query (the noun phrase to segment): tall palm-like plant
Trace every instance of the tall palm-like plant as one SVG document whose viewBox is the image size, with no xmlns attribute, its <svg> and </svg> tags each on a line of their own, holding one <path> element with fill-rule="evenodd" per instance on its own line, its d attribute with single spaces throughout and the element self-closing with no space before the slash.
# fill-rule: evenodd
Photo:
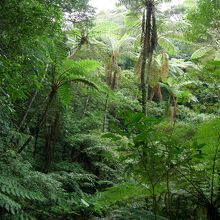
<svg viewBox="0 0 220 220">
<path fill-rule="evenodd" d="M 96 23 L 92 24 L 91 23 L 87 24 L 82 23 L 82 24 L 73 27 L 73 29 L 66 32 L 67 38 L 68 38 L 68 42 L 67 43 L 70 49 L 70 52 L 69 57 L 73 59 L 74 59 L 83 46 L 92 48 L 91 47 L 96 46 L 96 39 L 104 35 L 108 35 L 111 34 L 118 29 L 118 25 L 112 22 L 108 21 L 99 22 L 97 21 Z"/>
<path fill-rule="evenodd" d="M 50 89 L 43 112 L 37 124 L 35 133 L 34 156 L 36 155 L 37 149 L 37 143 L 40 131 L 45 123 L 47 118 L 49 110 L 53 105 L 55 109 L 53 112 L 53 116 L 50 120 L 50 127 L 46 129 L 45 152 L 45 161 L 43 171 L 48 172 L 52 160 L 53 144 L 55 144 L 59 122 L 59 109 L 56 108 L 56 97 L 59 98 L 60 102 L 65 105 L 69 104 L 71 93 L 70 94 L 72 83 L 80 83 L 97 89 L 97 86 L 88 78 L 88 74 L 96 70 L 99 65 L 97 62 L 89 60 L 77 61 L 73 61 L 69 59 L 65 61 L 60 65 L 51 65 L 50 70 L 51 77 Z"/>
<path fill-rule="evenodd" d="M 161 102 L 163 99 L 162 94 L 160 86 L 160 82 L 163 83 L 167 83 L 168 77 L 173 76 L 171 77 L 177 78 L 178 76 L 182 76 L 186 75 L 184 71 L 191 69 L 197 69 L 197 66 L 193 63 L 189 61 L 185 61 L 181 59 L 175 59 L 173 58 L 169 60 L 169 56 L 166 52 L 162 51 L 159 55 L 153 57 L 153 59 L 151 67 L 151 73 L 149 77 L 149 85 L 151 89 L 150 96 L 150 100 L 153 100 L 154 97 L 160 100 Z"/>
<path fill-rule="evenodd" d="M 123 56 L 135 56 L 132 52 L 133 47 L 133 43 L 135 39 L 127 35 L 121 36 L 123 37 L 116 36 L 112 36 L 108 35 L 110 36 L 104 36 L 100 37 L 97 41 L 97 45 L 101 53 L 103 54 L 105 66 L 105 79 L 106 83 L 111 90 L 115 90 L 117 87 L 120 76 L 121 69 L 119 64 L 120 60 Z M 108 107 L 109 98 L 109 94 L 107 94 L 106 97 L 104 113 L 103 127 L 103 131 L 105 131 L 107 121 Z"/>
<path fill-rule="evenodd" d="M 119 64 L 120 60 L 123 56 L 133 56 L 132 51 L 133 46 L 134 38 L 127 36 L 129 35 L 120 36 L 116 33 L 119 29 L 119 25 L 113 22 L 105 21 L 103 22 L 96 22 L 95 25 L 89 28 L 85 29 L 85 27 L 80 29 L 75 29 L 67 33 L 69 40 L 69 44 L 73 51 L 71 58 L 75 58 L 76 55 L 83 46 L 87 48 L 94 49 L 100 53 L 101 58 L 105 65 L 105 79 L 106 83 L 111 90 L 115 90 L 117 87 L 121 69 Z M 108 91 L 107 93 L 104 110 L 103 131 L 105 131 L 107 118 L 109 97 Z"/>
<path fill-rule="evenodd" d="M 113 36 L 105 36 L 101 37 L 98 41 L 98 45 L 102 52 L 104 56 L 105 64 L 105 75 L 106 79 L 105 79 L 108 86 L 113 90 L 117 89 L 118 80 L 120 76 L 120 72 L 121 70 L 120 65 L 119 63 L 121 58 L 124 56 L 134 57 L 134 54 L 132 53 L 133 49 L 133 44 L 135 40 L 134 38 L 127 35 L 125 35 L 121 37 Z"/>
<path fill-rule="evenodd" d="M 142 97 L 142 111 L 145 115 L 147 112 L 147 107 L 148 87 L 147 89 L 148 84 L 148 80 L 150 73 L 152 61 L 153 54 L 156 48 L 158 41 L 157 29 L 156 18 L 156 4 L 162 1 L 150 0 L 143 0 L 145 1 L 138 0 L 134 1 L 128 0 L 120 0 L 121 3 L 131 7 L 137 11 L 142 12 L 142 17 L 141 30 L 142 28 L 141 37 L 141 42 L 140 63 L 141 87 Z"/>
<path fill-rule="evenodd" d="M 157 35 L 157 27 L 156 23 L 155 10 L 159 3 L 166 2 L 170 1 L 152 0 L 143 0 L 145 1 L 138 0 L 134 1 L 128 0 L 121 0 L 120 2 L 133 9 L 132 10 L 128 17 L 131 15 L 132 19 L 128 19 L 127 23 L 130 28 L 134 31 L 136 36 L 138 35 L 141 42 L 141 50 L 136 67 L 135 66 L 135 71 L 139 73 L 141 81 L 142 97 L 142 110 L 145 114 L 147 109 L 146 105 L 148 94 L 148 90 L 147 86 L 149 85 L 149 78 L 152 78 L 153 74 L 151 70 L 154 70 L 155 62 L 153 58 L 157 44 L 167 53 L 170 55 L 176 55 L 176 49 L 171 40 L 170 41 L 170 37 L 177 39 L 182 39 L 182 35 L 177 35 L 176 31 L 171 30 L 167 31 L 170 33 L 164 33 L 162 32 Z M 153 93 L 160 90 L 160 85 L 156 84 L 152 89 Z M 140 29 L 142 29 L 141 34 L 137 34 L 140 33 Z M 139 15 L 142 11 L 142 16 Z M 134 11 L 137 13 L 133 13 Z"/>
<path fill-rule="evenodd" d="M 162 95 L 160 86 L 159 81 L 165 82 L 169 72 L 169 56 L 171 56 L 176 55 L 177 51 L 177 49 L 173 43 L 173 39 L 171 38 L 177 38 L 176 34 L 172 27 L 171 28 L 170 26 L 169 31 L 164 32 L 162 31 L 158 34 L 157 38 L 157 42 L 158 46 L 157 49 L 152 56 L 152 60 L 151 65 L 150 67 L 146 68 L 147 70 L 149 68 L 148 72 L 148 76 L 147 83 L 149 87 L 148 89 L 150 92 L 149 97 L 151 101 L 155 96 L 160 101 L 162 101 Z M 132 13 L 132 12 L 127 14 L 126 19 L 126 24 L 128 29 L 131 34 L 137 36 L 137 39 L 142 41 L 143 36 L 140 34 L 141 22 L 141 17 L 139 13 Z M 140 53 L 137 59 L 137 61 L 134 70 L 136 74 L 140 79 L 141 77 L 141 71 L 143 59 L 143 53 Z M 181 38 L 180 35 L 179 38 Z"/>
<path fill-rule="evenodd" d="M 97 88 L 94 83 L 87 78 L 89 73 L 95 70 L 96 70 L 99 65 L 96 61 L 87 60 L 79 61 L 78 61 L 67 60 L 62 63 L 63 64 L 58 66 L 54 65 L 51 65 L 50 74 L 51 72 L 51 89 L 49 93 L 45 109 L 42 116 L 40 120 L 40 123 L 42 123 L 53 100 L 56 94 L 64 87 L 69 87 L 72 83 L 76 82 L 80 82 L 93 87 Z M 60 101 L 64 101 L 68 97 L 62 97 Z"/>
</svg>

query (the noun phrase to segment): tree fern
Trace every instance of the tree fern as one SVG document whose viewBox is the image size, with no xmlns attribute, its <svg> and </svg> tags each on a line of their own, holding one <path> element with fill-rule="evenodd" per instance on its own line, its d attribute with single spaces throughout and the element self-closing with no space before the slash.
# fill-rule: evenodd
<svg viewBox="0 0 220 220">
<path fill-rule="evenodd" d="M 1 175 L 0 178 L 0 207 L 4 208 L 9 213 L 13 215 L 20 216 L 21 219 L 32 219 L 32 218 L 25 214 L 23 210 L 23 201 L 39 202 L 43 203 L 42 202 L 46 201 L 46 199 L 43 195 L 42 193 L 35 191 L 30 190 L 21 185 L 22 181 L 21 180 L 19 184 L 19 179 Z"/>
<path fill-rule="evenodd" d="M 66 107 L 68 107 L 71 102 L 72 98 L 71 86 L 68 84 L 66 84 L 61 87 L 60 88 L 58 91 L 58 96 L 61 103 Z"/>
<path fill-rule="evenodd" d="M 0 206 L 1 208 L 5 208 L 8 212 L 14 215 L 19 213 L 21 210 L 21 206 L 20 204 L 16 202 L 12 199 L 6 195 L 1 193 L 0 194 Z"/>
<path fill-rule="evenodd" d="M 1 192 L 6 194 L 25 199 L 38 200 L 44 200 L 43 195 L 39 193 L 33 192 L 26 189 L 22 186 L 18 184 L 18 182 L 12 180 L 6 177 L 2 176 L 1 176 L 0 180 L 1 186 L 0 185 Z"/>
<path fill-rule="evenodd" d="M 60 75 L 64 75 L 64 73 L 67 77 L 76 76 L 84 76 L 90 73 L 95 71 L 99 66 L 100 68 L 100 63 L 96 61 L 92 60 L 86 60 L 74 61 L 70 59 L 68 59 L 64 61 L 63 64 L 60 69 Z"/>
</svg>

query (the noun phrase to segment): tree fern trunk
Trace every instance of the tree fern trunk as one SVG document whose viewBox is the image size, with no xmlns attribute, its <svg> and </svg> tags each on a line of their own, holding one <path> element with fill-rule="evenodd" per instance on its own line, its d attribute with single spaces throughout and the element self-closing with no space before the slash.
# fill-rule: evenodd
<svg viewBox="0 0 220 220">
<path fill-rule="evenodd" d="M 220 218 L 218 211 L 218 208 L 213 205 L 214 204 L 209 204 L 207 210 L 207 219 L 210 220 L 219 220 Z"/>
<path fill-rule="evenodd" d="M 157 220 L 157 204 L 155 192 L 155 185 L 153 185 L 152 188 L 152 192 L 153 196 L 152 194 L 153 198 L 153 206 L 154 220 Z"/>
<path fill-rule="evenodd" d="M 40 131 L 43 123 L 45 119 L 50 106 L 55 96 L 57 91 L 52 88 L 52 89 L 49 95 L 47 104 L 46 105 L 45 109 L 40 119 L 39 120 L 35 130 L 35 138 L 34 149 L 33 156 L 37 155 L 36 154 L 37 148 L 37 144 Z"/>
<path fill-rule="evenodd" d="M 142 98 L 141 102 L 142 106 L 142 111 L 146 116 L 147 112 L 147 108 L 148 90 L 148 80 L 150 73 L 153 52 L 155 49 L 157 42 L 157 32 L 155 14 L 155 9 L 154 0 L 145 0 L 145 6 L 143 14 L 142 23 L 142 37 L 143 39 L 141 40 L 142 44 L 142 49 L 141 53 L 142 57 L 142 61 L 140 73 L 141 75 L 141 88 Z M 147 76 L 146 73 L 146 68 L 147 70 Z M 148 63 L 147 61 L 148 58 Z"/>
<path fill-rule="evenodd" d="M 103 132 L 107 131 L 106 130 L 107 118 L 108 112 L 108 108 L 109 94 L 106 95 L 105 107 L 104 111 L 103 126 Z"/>
<path fill-rule="evenodd" d="M 47 173 L 49 171 L 52 160 L 53 152 L 53 147 L 56 142 L 58 132 L 59 120 L 59 116 L 57 112 L 54 120 L 53 118 L 49 129 L 48 130 L 46 137 L 45 152 L 45 159 L 44 172 Z"/>
<path fill-rule="evenodd" d="M 146 116 L 147 112 L 147 97 L 146 80 L 146 74 L 145 69 L 146 69 L 147 51 L 147 45 L 148 41 L 146 33 L 146 7 L 144 10 L 142 21 L 142 25 L 143 39 L 143 44 L 141 54 L 142 52 L 142 60 L 140 72 L 141 78 L 141 88 L 142 98 L 141 102 L 142 106 L 142 111 Z"/>
</svg>

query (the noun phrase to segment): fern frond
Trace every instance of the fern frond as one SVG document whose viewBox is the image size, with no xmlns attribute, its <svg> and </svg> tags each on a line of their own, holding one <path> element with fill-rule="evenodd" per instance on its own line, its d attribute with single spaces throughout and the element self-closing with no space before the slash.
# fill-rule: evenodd
<svg viewBox="0 0 220 220">
<path fill-rule="evenodd" d="M 74 61 L 70 59 L 66 60 L 65 60 L 61 68 L 62 70 L 60 74 L 61 75 L 70 76 L 68 77 L 75 76 L 84 76 L 94 71 L 99 67 L 100 67 L 100 63 L 96 62 L 98 61 L 90 60 Z"/>
<path fill-rule="evenodd" d="M 90 33 L 90 37 L 95 38 L 101 37 L 102 36 L 116 33 L 119 28 L 119 25 L 114 22 L 110 21 L 97 21 L 95 25 L 91 30 Z"/>
<path fill-rule="evenodd" d="M 194 60 L 201 58 L 210 53 L 214 53 L 214 51 L 213 47 L 209 46 L 204 46 L 206 47 L 203 47 L 199 49 L 192 54 L 191 59 Z"/>
<path fill-rule="evenodd" d="M 71 88 L 69 84 L 67 83 L 65 84 L 59 88 L 58 93 L 59 100 L 60 100 L 63 105 L 67 107 L 70 103 L 72 99 L 71 92 Z"/>
<path fill-rule="evenodd" d="M 33 192 L 26 189 L 22 186 L 16 182 L 6 177 L 2 176 L 1 175 L 0 181 L 1 185 L 0 186 L 0 191 L 8 195 L 14 196 L 19 198 L 19 197 L 24 199 L 35 200 L 41 201 L 44 200 L 43 196 L 39 193 Z"/>
<path fill-rule="evenodd" d="M 20 204 L 16 202 L 8 196 L 7 196 L 4 194 L 0 193 L 0 207 L 4 208 L 10 213 L 14 215 L 18 213 L 19 213 L 20 209 L 21 211 L 21 206 Z"/>
<path fill-rule="evenodd" d="M 80 83 L 86 86 L 88 86 L 97 90 L 99 90 L 99 87 L 93 82 L 87 79 L 83 78 L 75 78 L 71 79 L 71 82 Z"/>
<path fill-rule="evenodd" d="M 177 50 L 174 44 L 167 38 L 161 36 L 160 38 L 159 36 L 158 43 L 160 46 L 161 47 L 169 54 L 172 55 L 176 55 L 177 51 Z"/>
</svg>

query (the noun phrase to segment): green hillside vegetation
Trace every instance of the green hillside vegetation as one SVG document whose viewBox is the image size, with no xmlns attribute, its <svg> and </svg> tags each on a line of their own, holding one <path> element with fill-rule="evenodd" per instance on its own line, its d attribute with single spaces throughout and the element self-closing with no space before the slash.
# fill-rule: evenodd
<svg viewBox="0 0 220 220">
<path fill-rule="evenodd" d="M 0 6 L 0 219 L 5 220 L 188 220 L 220 220 L 220 214 L 220 13 L 220 0 L 186 0 L 180 4 L 173 4 L 169 1 L 149 0 L 118 0 L 115 10 L 97 11 L 88 0 L 1 0 Z"/>
</svg>

